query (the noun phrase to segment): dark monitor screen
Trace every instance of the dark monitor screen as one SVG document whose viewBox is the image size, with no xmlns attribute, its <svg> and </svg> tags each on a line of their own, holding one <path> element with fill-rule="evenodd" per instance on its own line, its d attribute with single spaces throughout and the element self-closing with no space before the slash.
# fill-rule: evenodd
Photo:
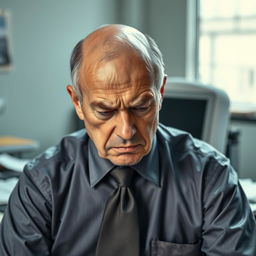
<svg viewBox="0 0 256 256">
<path fill-rule="evenodd" d="M 177 98 L 165 97 L 162 105 L 162 109 L 160 111 L 160 122 L 166 125 L 179 129 L 184 130 L 190 133 L 195 137 L 202 140 L 203 133 L 204 123 L 207 104 L 207 99 L 191 99 Z"/>
</svg>

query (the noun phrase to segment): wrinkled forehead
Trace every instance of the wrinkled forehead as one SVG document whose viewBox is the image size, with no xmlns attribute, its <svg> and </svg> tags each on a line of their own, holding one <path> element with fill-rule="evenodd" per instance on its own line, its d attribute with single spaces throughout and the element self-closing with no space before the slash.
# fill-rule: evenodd
<svg viewBox="0 0 256 256">
<path fill-rule="evenodd" d="M 86 89 L 86 87 L 99 86 L 109 88 L 113 88 L 129 86 L 134 82 L 137 84 L 149 85 L 153 79 L 152 77 L 153 73 L 151 68 L 141 53 L 135 48 L 124 42 L 118 38 L 106 37 L 101 40 L 95 39 L 91 40 L 84 44 L 83 51 L 83 61 L 80 70 L 80 85 L 82 90 Z"/>
<path fill-rule="evenodd" d="M 82 83 L 82 87 L 84 84 L 84 89 L 88 88 L 103 89 L 118 89 L 122 90 L 131 87 L 137 87 L 138 90 L 141 87 L 151 87 L 153 84 L 153 78 L 152 73 L 148 70 L 147 66 L 142 58 L 136 53 L 128 50 L 124 50 L 121 54 L 115 55 L 104 56 L 100 61 L 89 67 L 85 68 L 83 74 L 81 71 L 81 76 L 83 76 Z"/>
<path fill-rule="evenodd" d="M 110 61 L 121 56 L 121 55 L 126 54 L 127 56 L 131 55 L 139 57 L 143 60 L 149 72 L 153 71 L 151 63 L 151 59 L 148 50 L 149 46 L 147 40 L 143 34 L 137 30 L 133 28 L 125 26 L 111 26 L 97 30 L 88 36 L 84 41 L 82 49 L 82 56 L 83 54 L 81 69 L 82 73 L 80 75 L 86 71 L 90 73 L 94 71 L 98 66 L 105 62 Z"/>
<path fill-rule="evenodd" d="M 100 54 L 109 53 L 107 52 L 120 50 L 124 47 L 128 47 L 129 46 L 135 50 L 137 50 L 141 55 L 150 56 L 148 51 L 149 45 L 148 41 L 143 33 L 134 28 L 128 26 L 122 25 L 112 25 L 110 26 L 106 26 L 99 29 L 93 32 L 86 37 L 83 43 L 84 54 L 89 54 L 100 50 Z"/>
</svg>

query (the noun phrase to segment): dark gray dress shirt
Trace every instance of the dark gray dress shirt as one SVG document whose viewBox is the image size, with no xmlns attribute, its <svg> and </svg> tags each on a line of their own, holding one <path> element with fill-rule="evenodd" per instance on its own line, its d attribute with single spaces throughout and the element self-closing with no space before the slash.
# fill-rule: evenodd
<svg viewBox="0 0 256 256">
<path fill-rule="evenodd" d="M 141 256 L 173 255 L 192 256 L 203 255 L 220 256 L 256 255 L 256 225 L 247 200 L 238 181 L 237 175 L 226 158 L 207 144 L 192 138 L 189 134 L 174 129 L 159 125 L 150 154 L 146 155 L 141 162 L 133 167 L 136 171 L 136 175 L 132 189 L 138 205 L 140 224 L 140 234 Z M 100 158 L 94 145 L 84 130 L 73 134 L 65 137 L 58 146 L 51 148 L 27 165 L 17 185 L 12 194 L 0 227 L 0 255 L 37 256 L 43 255 L 94 256 L 100 227 L 106 201 L 118 185 L 107 173 L 114 167 L 109 161 Z"/>
</svg>

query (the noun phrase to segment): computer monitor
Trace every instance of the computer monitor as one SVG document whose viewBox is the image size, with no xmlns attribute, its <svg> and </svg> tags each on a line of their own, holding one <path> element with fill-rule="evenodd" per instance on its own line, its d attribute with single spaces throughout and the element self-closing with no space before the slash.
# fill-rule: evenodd
<svg viewBox="0 0 256 256">
<path fill-rule="evenodd" d="M 195 138 L 204 140 L 216 148 L 223 153 L 225 153 L 227 139 L 229 120 L 229 98 L 225 92 L 212 86 L 206 85 L 196 82 L 192 82 L 179 78 L 168 78 L 168 80 L 165 88 L 164 99 L 161 111 L 160 112 L 160 122 L 169 126 L 190 132 Z"/>
</svg>

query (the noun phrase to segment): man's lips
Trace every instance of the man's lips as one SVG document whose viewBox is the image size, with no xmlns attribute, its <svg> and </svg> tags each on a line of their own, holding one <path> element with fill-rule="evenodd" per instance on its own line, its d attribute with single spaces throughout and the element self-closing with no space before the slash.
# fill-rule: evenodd
<svg viewBox="0 0 256 256">
<path fill-rule="evenodd" d="M 123 146 L 113 147 L 111 148 L 119 153 L 132 153 L 136 151 L 139 147 L 141 145 L 137 144 L 139 145 L 129 145 Z"/>
</svg>

